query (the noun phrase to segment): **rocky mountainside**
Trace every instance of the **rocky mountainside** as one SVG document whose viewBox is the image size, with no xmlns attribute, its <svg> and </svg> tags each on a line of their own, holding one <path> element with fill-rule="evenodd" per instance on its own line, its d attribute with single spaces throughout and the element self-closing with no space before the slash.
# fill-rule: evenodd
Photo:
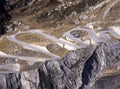
<svg viewBox="0 0 120 89">
<path fill-rule="evenodd" d="M 15 7 L 13 11 L 9 12 L 13 18 L 10 22 L 7 23 L 8 33 L 0 38 L 0 89 L 120 89 L 120 28 L 120 0 L 10 0 L 10 4 Z"/>
<path fill-rule="evenodd" d="M 106 44 L 101 44 L 96 47 L 97 46 L 93 46 L 86 49 L 83 49 L 69 52 L 62 60 L 56 61 L 46 61 L 46 62 L 41 64 L 38 69 L 27 71 L 20 73 L 0 74 L 0 81 L 1 79 L 0 85 L 1 89 L 109 89 L 119 89 L 120 84 L 119 81 L 120 74 L 119 69 L 120 66 L 119 65 L 120 55 L 119 57 L 120 51 L 120 41 L 116 41 L 116 43 Z"/>
</svg>

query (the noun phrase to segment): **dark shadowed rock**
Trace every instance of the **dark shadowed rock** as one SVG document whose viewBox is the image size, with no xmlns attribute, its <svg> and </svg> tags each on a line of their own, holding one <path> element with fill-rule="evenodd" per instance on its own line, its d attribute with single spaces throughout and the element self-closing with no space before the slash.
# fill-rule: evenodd
<svg viewBox="0 0 120 89">
<path fill-rule="evenodd" d="M 115 75 L 107 76 L 101 78 L 97 81 L 96 82 L 92 89 L 120 89 L 120 74 L 113 74 Z"/>
</svg>

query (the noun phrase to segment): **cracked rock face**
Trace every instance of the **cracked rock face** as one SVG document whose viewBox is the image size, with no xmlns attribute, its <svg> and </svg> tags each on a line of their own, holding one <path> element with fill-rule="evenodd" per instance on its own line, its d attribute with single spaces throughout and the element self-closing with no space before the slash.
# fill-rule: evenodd
<svg viewBox="0 0 120 89">
<path fill-rule="evenodd" d="M 0 89 L 119 89 L 120 84 L 119 83 L 119 76 L 120 78 L 119 69 L 119 64 L 120 56 L 119 58 L 120 50 L 120 41 L 118 41 L 108 44 L 101 44 L 96 47 L 96 46 L 89 47 L 85 49 L 81 49 L 76 51 L 72 51 L 67 54 L 62 60 L 56 61 L 48 61 L 44 63 L 42 63 L 38 69 L 24 72 L 20 73 L 6 74 L 0 74 Z M 114 71 L 111 70 L 114 69 Z"/>
<path fill-rule="evenodd" d="M 38 67 L 34 70 L 30 70 L 24 71 L 18 73 L 14 73 L 0 74 L 0 89 L 120 89 L 120 61 L 120 41 L 115 41 L 113 40 L 112 42 L 103 44 L 103 43 L 98 44 L 100 45 L 94 46 L 90 46 L 87 48 L 81 49 L 74 51 L 70 51 L 65 57 L 60 60 L 56 61 L 47 61 L 38 65 L 40 66 Z M 89 20 L 85 18 L 90 18 L 91 16 L 90 22 L 92 21 L 99 21 L 99 19 L 106 23 L 98 23 L 98 25 L 100 24 L 100 26 L 104 28 L 104 25 L 111 26 L 109 25 L 115 26 L 112 24 L 118 24 L 119 26 L 119 20 L 120 19 L 116 18 L 120 16 L 114 16 L 112 17 L 108 15 L 119 15 L 118 13 L 119 9 L 117 11 L 117 9 L 119 5 L 116 4 L 114 8 L 110 5 L 115 1 L 111 1 L 106 8 L 100 7 L 102 8 L 96 7 L 97 8 L 101 9 L 99 11 L 95 10 L 96 14 L 94 12 L 92 18 L 92 14 L 90 14 L 90 17 L 85 17 L 83 13 L 83 16 L 78 19 Z M 63 7 L 61 4 L 61 9 L 63 13 L 68 12 L 63 15 L 67 15 L 75 10 L 79 12 L 74 13 L 73 16 L 79 14 L 77 13 L 82 11 L 88 7 L 93 5 L 93 0 L 83 0 L 83 2 L 82 2 L 78 4 L 78 3 L 72 6 L 70 6 L 72 8 L 66 8 L 68 6 L 69 6 L 67 3 L 63 3 Z M 36 7 L 36 6 L 35 2 L 44 1 L 45 5 L 49 3 L 50 0 L 17 0 L 15 1 L 20 1 L 22 4 L 19 5 L 23 6 L 27 4 L 30 8 L 31 9 L 25 8 L 20 11 L 22 12 L 26 9 L 28 10 L 29 14 L 36 9 L 40 9 L 41 7 L 40 8 Z M 94 3 L 100 2 L 105 0 L 94 0 Z M 105 16 L 105 20 L 103 20 L 102 16 L 104 17 L 103 12 L 106 12 Z M 35 10 L 37 11 L 31 14 L 35 13 L 39 15 L 38 10 Z M 117 22 L 115 22 L 111 19 L 117 19 Z M 46 13 L 45 11 L 45 16 L 43 12 L 43 15 L 46 19 Z M 75 1 L 73 0 L 63 0 L 66 1 Z M 93 25 L 95 24 L 96 27 L 97 22 L 94 22 Z M 114 22 L 110 24 L 108 23 L 111 22 L 113 21 Z M 39 3 L 36 4 L 40 7 Z M 65 10 L 63 10 L 64 6 L 65 6 Z M 82 1 L 80 0 L 74 0 L 77 1 Z M 86 3 L 89 1 L 88 5 Z M 104 4 L 105 6 L 106 7 L 107 4 Z M 59 1 L 63 1 L 61 0 L 56 0 Z M 26 1 L 30 3 L 26 3 L 26 2 Z M 60 12 L 58 12 L 57 17 L 59 13 Z M 98 12 L 101 14 L 97 14 Z M 113 12 L 117 12 L 115 13 L 113 14 Z M 45 1 L 48 1 L 48 3 L 46 2 Z M 53 0 L 51 0 L 51 1 L 55 1 Z M 94 13 L 95 14 L 95 18 L 94 15 Z M 79 36 L 79 35 L 80 34 L 76 35 Z M 57 50 L 57 49 L 58 48 L 54 49 Z M 118 1 L 120 0 L 115 0 Z"/>
</svg>

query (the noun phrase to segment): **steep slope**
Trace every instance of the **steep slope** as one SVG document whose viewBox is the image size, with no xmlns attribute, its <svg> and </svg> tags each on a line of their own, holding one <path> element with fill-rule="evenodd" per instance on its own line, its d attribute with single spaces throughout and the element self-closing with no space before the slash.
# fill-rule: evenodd
<svg viewBox="0 0 120 89">
<path fill-rule="evenodd" d="M 109 89 L 119 89 L 115 87 L 117 87 L 120 85 L 118 81 L 119 81 L 119 65 L 120 43 L 118 40 L 116 43 L 106 44 L 100 44 L 100 45 L 96 47 L 92 47 L 85 49 L 78 50 L 76 51 L 72 51 L 63 58 L 63 60 L 57 61 L 48 61 L 40 65 L 39 69 L 28 71 L 20 73 L 17 73 L 5 74 L 6 75 L 0 74 L 1 78 L 0 77 L 1 81 L 0 83 L 1 89 L 106 89 L 109 87 Z M 111 85 L 113 86 L 108 86 L 109 82 L 113 84 Z M 105 82 L 107 85 L 102 86 Z M 109 79 L 114 79 L 110 82 Z M 113 71 L 111 70 L 114 69 Z M 87 54 L 86 52 L 87 50 Z"/>
<path fill-rule="evenodd" d="M 12 25 L 10 28 L 14 28 L 14 31 L 9 32 L 7 35 L 2 38 L 0 42 L 1 46 L 0 47 L 1 65 L 6 65 L 8 69 L 11 68 L 11 70 L 16 70 L 11 73 L 6 72 L 1 72 L 7 70 L 1 69 L 0 80 L 0 89 L 119 89 L 120 87 L 119 79 L 120 73 L 120 65 L 119 67 L 120 61 L 120 22 L 120 0 L 63 0 L 63 2 L 53 2 L 53 0 L 16 0 L 16 2 L 12 2 L 18 7 L 12 12 L 10 12 L 14 17 L 13 21 L 11 21 Z M 72 46 L 77 48 L 77 50 L 68 51 L 71 48 L 65 49 L 65 42 L 68 42 L 69 46 L 72 41 Z M 67 39 L 64 43 L 62 47 L 56 43 L 62 40 Z M 82 41 L 89 44 L 85 47 L 78 48 L 82 43 Z M 8 63 L 17 64 L 12 66 L 6 64 L 10 64 Z M 85 31 L 81 31 L 81 29 L 85 29 Z M 16 66 L 16 68 L 13 67 Z"/>
</svg>

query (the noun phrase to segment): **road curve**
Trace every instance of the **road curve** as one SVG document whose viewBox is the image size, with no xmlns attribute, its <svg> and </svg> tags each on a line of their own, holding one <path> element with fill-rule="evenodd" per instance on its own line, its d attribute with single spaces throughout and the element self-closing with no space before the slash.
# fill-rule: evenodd
<svg viewBox="0 0 120 89">
<path fill-rule="evenodd" d="M 91 38 L 90 40 L 92 44 L 96 44 L 100 42 L 106 42 L 110 40 L 111 40 L 111 39 L 108 34 L 108 33 L 110 34 L 117 39 L 120 39 L 120 28 L 114 27 L 109 27 L 107 30 L 96 33 L 93 29 L 84 27 L 77 27 L 75 28 L 68 31 L 69 32 L 64 33 L 62 38 L 62 37 L 59 39 L 55 37 L 50 35 L 43 32 L 39 29 L 35 29 L 26 31 L 18 32 L 16 34 L 8 36 L 7 37 L 9 41 L 16 43 L 22 46 L 23 48 L 32 50 L 43 53 L 51 57 L 52 58 L 39 58 L 33 57 L 21 56 L 17 56 L 6 54 L 2 52 L 0 52 L 0 57 L 7 58 L 12 58 L 16 59 L 23 60 L 30 62 L 45 62 L 47 60 L 53 60 L 58 59 L 56 60 L 60 59 L 60 57 L 56 55 L 51 53 L 46 49 L 44 48 L 46 47 L 38 46 L 26 43 L 17 39 L 16 38 L 17 35 L 24 33 L 31 33 L 43 36 L 44 37 L 55 42 L 55 43 L 59 44 L 63 47 L 69 50 L 70 48 L 70 47 L 74 49 L 77 48 L 75 49 L 85 48 L 90 44 L 88 43 L 87 43 L 79 38 L 75 37 L 72 33 L 74 31 L 85 31 L 89 34 Z M 1 69 L 0 73 L 11 73 L 16 72 L 20 70 L 20 64 L 2 64 L 4 65 L 0 65 L 0 71 Z M 2 71 L 2 69 L 8 70 L 6 71 Z M 65 38 L 67 39 L 63 39 L 64 38 Z"/>
<path fill-rule="evenodd" d="M 20 45 L 24 47 L 23 48 L 32 50 L 40 52 L 52 57 L 59 58 L 60 58 L 60 57 L 49 52 L 42 49 L 42 48 L 29 44 L 22 41 L 16 39 L 16 35 L 23 33 L 29 33 L 27 32 L 19 32 L 14 35 L 8 36 L 6 37 L 11 41 Z"/>
<path fill-rule="evenodd" d="M 82 46 L 80 47 L 85 47 L 85 45 L 89 45 L 90 44 L 85 44 L 84 41 L 83 42 L 80 38 L 76 38 L 73 34 L 72 36 L 72 32 L 77 31 L 84 31 L 88 32 L 91 38 L 91 40 L 92 44 L 96 44 L 100 42 L 106 42 L 112 39 L 109 37 L 110 36 L 106 34 L 109 33 L 114 37 L 117 39 L 120 39 L 120 28 L 114 27 L 109 27 L 106 31 L 102 31 L 98 33 L 97 33 L 93 30 L 89 28 L 81 27 L 77 27 L 73 29 L 65 33 L 64 33 L 63 37 L 66 37 L 67 40 L 71 40 L 76 42 L 77 43 L 81 43 Z"/>
</svg>

